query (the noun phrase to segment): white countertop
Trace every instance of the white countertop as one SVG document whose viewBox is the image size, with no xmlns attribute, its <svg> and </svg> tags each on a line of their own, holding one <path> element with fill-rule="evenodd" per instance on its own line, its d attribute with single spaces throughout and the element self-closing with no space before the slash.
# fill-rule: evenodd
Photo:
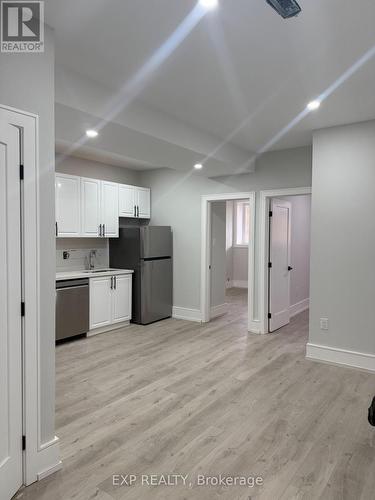
<svg viewBox="0 0 375 500">
<path fill-rule="evenodd" d="M 102 271 L 99 269 L 93 269 L 94 272 L 86 270 L 69 271 L 59 272 L 56 273 L 56 281 L 86 278 L 101 277 L 117 275 L 125 275 L 134 273 L 134 270 L 118 269 L 109 269 L 111 270 L 106 269 Z"/>
</svg>

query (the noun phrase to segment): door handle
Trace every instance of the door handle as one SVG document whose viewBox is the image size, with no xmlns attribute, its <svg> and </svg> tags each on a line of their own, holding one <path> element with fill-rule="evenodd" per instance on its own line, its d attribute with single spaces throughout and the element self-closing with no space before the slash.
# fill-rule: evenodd
<svg viewBox="0 0 375 500">
<path fill-rule="evenodd" d="M 58 234 L 58 224 L 56 221 L 55 226 L 55 235 L 57 238 Z"/>
<path fill-rule="evenodd" d="M 288 267 L 288 271 L 292 271 L 293 269 L 293 267 L 289 266 Z"/>
</svg>

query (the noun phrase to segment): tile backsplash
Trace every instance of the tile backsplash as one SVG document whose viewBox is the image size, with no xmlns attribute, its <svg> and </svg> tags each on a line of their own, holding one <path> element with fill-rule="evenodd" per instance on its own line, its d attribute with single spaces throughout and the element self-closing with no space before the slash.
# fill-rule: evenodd
<svg viewBox="0 0 375 500">
<path fill-rule="evenodd" d="M 96 250 L 96 255 L 93 259 L 93 261 L 95 268 L 109 267 L 109 256 L 108 239 L 89 238 L 60 238 L 56 240 L 56 270 L 57 272 L 87 269 L 89 265 L 89 255 L 91 250 Z M 65 259 L 63 258 L 64 252 L 68 252 L 69 258 Z"/>
</svg>

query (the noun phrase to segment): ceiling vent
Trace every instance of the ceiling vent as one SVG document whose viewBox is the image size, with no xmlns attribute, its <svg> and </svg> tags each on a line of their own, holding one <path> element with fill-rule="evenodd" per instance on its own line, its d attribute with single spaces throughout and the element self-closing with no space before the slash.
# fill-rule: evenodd
<svg viewBox="0 0 375 500">
<path fill-rule="evenodd" d="M 275 10 L 285 19 L 297 16 L 302 10 L 296 0 L 266 0 L 267 3 Z"/>
</svg>

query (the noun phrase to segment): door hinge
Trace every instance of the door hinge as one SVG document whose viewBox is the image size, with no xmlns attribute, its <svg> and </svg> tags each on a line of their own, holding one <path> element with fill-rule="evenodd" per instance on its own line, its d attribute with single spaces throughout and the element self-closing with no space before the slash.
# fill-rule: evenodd
<svg viewBox="0 0 375 500">
<path fill-rule="evenodd" d="M 272 262 L 269 262 L 268 264 L 268 268 L 272 268 Z"/>
<path fill-rule="evenodd" d="M 272 314 L 270 313 L 268 313 L 268 319 L 271 319 L 272 318 Z"/>
<path fill-rule="evenodd" d="M 272 217 L 273 215 L 273 211 L 269 211 L 269 217 Z"/>
<path fill-rule="evenodd" d="M 24 180 L 24 165 L 22 164 L 19 165 L 19 170 L 20 180 Z"/>
<path fill-rule="evenodd" d="M 22 301 L 21 304 L 21 316 L 24 317 L 25 315 L 25 302 Z"/>
<path fill-rule="evenodd" d="M 24 434 L 22 437 L 22 449 L 23 451 L 26 450 L 26 437 Z"/>
</svg>

